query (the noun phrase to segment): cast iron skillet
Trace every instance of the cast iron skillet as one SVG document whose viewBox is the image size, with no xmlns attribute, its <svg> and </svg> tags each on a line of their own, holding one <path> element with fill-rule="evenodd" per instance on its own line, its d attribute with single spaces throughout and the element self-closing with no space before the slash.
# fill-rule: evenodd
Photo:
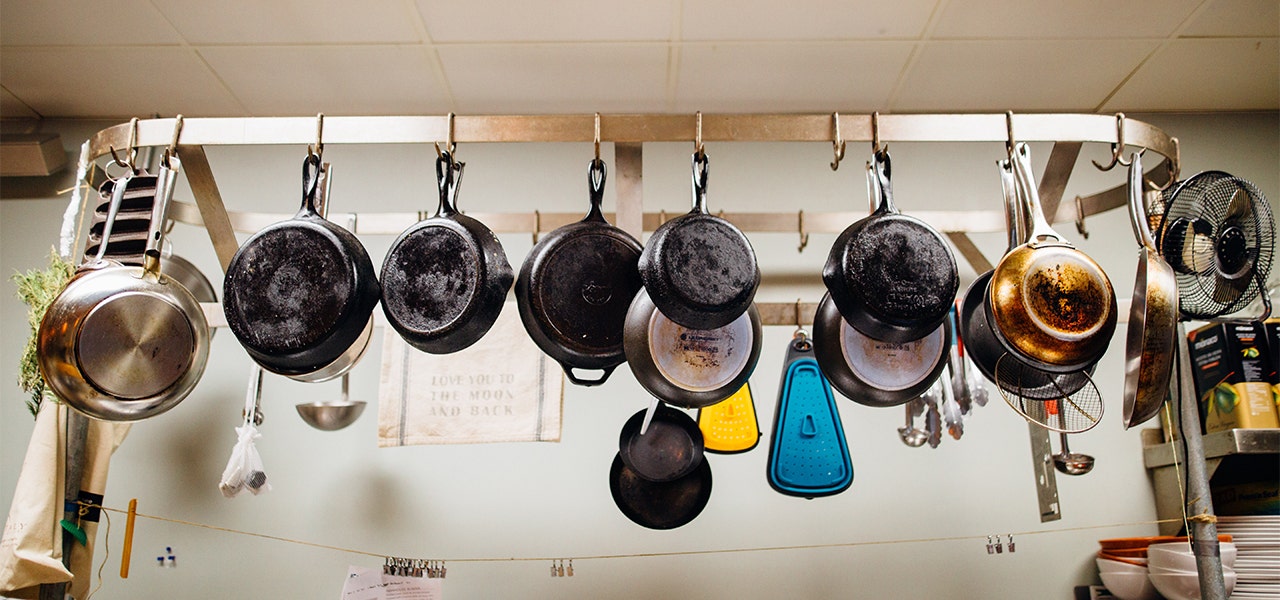
<svg viewBox="0 0 1280 600">
<path fill-rule="evenodd" d="M 628 364 L 639 383 L 654 397 L 682 408 L 702 408 L 729 398 L 748 380 L 758 360 L 761 346 L 761 320 L 753 303 L 745 313 L 726 326 L 709 330 L 686 328 L 669 319 L 655 307 L 646 290 L 641 289 L 628 310 L 624 332 L 624 346 Z"/>
<path fill-rule="evenodd" d="M 662 314 L 676 323 L 692 329 L 714 329 L 728 324 L 746 312 L 760 282 L 760 274 L 754 252 L 746 236 L 728 221 L 708 213 L 706 206 L 708 162 L 704 152 L 693 154 L 693 207 L 691 211 L 661 225 L 651 236 L 639 259 L 639 267 L 644 286 Z"/>
<path fill-rule="evenodd" d="M 891 163 L 887 151 L 881 150 L 874 154 L 874 188 L 878 189 L 878 205 L 873 213 L 847 227 L 833 245 L 823 270 L 823 279 L 835 305 L 852 327 L 874 339 L 900 343 L 918 339 L 937 329 L 946 319 L 957 293 L 959 282 L 956 262 L 949 246 L 940 233 L 919 219 L 899 213 L 894 204 L 890 181 Z"/>
<path fill-rule="evenodd" d="M 626 422 L 621 430 L 619 442 L 619 454 L 626 466 L 644 479 L 656 482 L 671 481 L 688 475 L 704 461 L 704 442 L 702 434 L 696 422 L 684 412 L 659 403 L 647 429 L 641 433 L 646 410 L 639 411 Z"/>
<path fill-rule="evenodd" d="M 367 252 L 353 234 L 321 217 L 316 209 L 321 163 L 319 154 L 309 153 L 303 164 L 303 196 L 301 210 L 291 219 L 270 225 L 249 238 L 232 257 L 224 281 L 224 308 L 229 328 L 254 360 L 269 371 L 289 376 L 304 375 L 322 369 L 344 354 L 363 333 L 380 295 L 380 287 Z"/>
<path fill-rule="evenodd" d="M 459 351 L 475 343 L 492 327 L 500 312 L 514 275 L 501 244 L 495 234 L 482 223 L 458 212 L 455 204 L 464 166 L 446 151 L 435 161 L 439 193 L 439 207 L 436 215 L 412 226 L 396 238 L 382 265 L 382 307 L 389 323 L 412 346 L 427 353 L 444 354 Z"/>
<path fill-rule="evenodd" d="M 610 490 L 616 505 L 626 517 L 637 524 L 650 529 L 663 530 L 678 528 L 690 522 L 700 514 L 709 500 L 712 487 L 712 474 L 708 461 L 704 460 L 689 474 L 681 478 L 666 482 L 655 482 L 644 479 L 626 466 L 620 455 L 616 455 L 610 470 Z"/>
<path fill-rule="evenodd" d="M 615 368 L 626 360 L 623 344 L 623 329 L 629 303 L 642 286 L 637 264 L 642 246 L 630 235 L 606 221 L 600 209 L 606 177 L 605 163 L 598 158 L 590 162 L 588 177 L 591 207 L 583 220 L 556 229 L 543 238 L 527 255 L 515 284 L 516 300 L 525 329 L 540 349 L 560 364 L 569 380 L 576 385 L 593 386 L 603 384 Z M 573 369 L 599 369 L 604 372 L 598 379 L 583 379 L 575 376 Z"/>
<path fill-rule="evenodd" d="M 930 333 L 916 340 L 898 343 L 875 340 L 855 329 L 843 319 L 830 295 L 825 294 L 815 314 L 813 343 L 815 356 L 821 370 L 835 389 L 854 402 L 873 407 L 889 407 L 901 405 L 919 396 L 937 380 L 947 362 L 952 335 L 950 320 L 946 319 Z"/>
</svg>

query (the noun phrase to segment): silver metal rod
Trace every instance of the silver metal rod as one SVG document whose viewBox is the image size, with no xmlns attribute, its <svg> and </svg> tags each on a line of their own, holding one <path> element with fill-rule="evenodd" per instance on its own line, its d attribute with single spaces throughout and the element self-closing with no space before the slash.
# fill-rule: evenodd
<svg viewBox="0 0 1280 600">
<path fill-rule="evenodd" d="M 1216 524 L 1212 518 L 1214 513 L 1200 425 L 1198 403 L 1192 378 L 1192 369 L 1185 322 L 1179 322 L 1177 329 L 1180 366 L 1178 399 L 1180 408 L 1182 438 L 1186 451 L 1187 492 L 1186 509 L 1190 517 L 1188 534 L 1196 562 L 1202 600 L 1227 600 Z"/>
</svg>

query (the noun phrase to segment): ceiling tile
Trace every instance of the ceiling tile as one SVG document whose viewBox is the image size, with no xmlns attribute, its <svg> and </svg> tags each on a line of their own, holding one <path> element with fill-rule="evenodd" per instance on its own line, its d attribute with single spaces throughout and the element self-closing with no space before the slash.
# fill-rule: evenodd
<svg viewBox="0 0 1280 600">
<path fill-rule="evenodd" d="M 0 70 L 4 75 L 4 87 L 45 117 L 104 117 L 113 118 L 154 114 L 169 115 L 180 113 L 192 116 L 233 116 L 243 114 L 242 110 L 193 51 L 187 49 L 119 47 L 110 50 L 110 59 L 105 59 L 101 49 L 62 47 L 58 48 L 6 48 L 0 55 Z"/>
<path fill-rule="evenodd" d="M 670 40 L 676 0 L 635 1 L 631 0 L 545 0 L 533 2 L 511 2 L 504 0 L 416 0 L 431 41 L 439 43 L 462 42 L 507 42 L 530 41 L 554 42 L 611 41 L 647 41 Z"/>
<path fill-rule="evenodd" d="M 937 0 L 902 0 L 893 2 L 861 3 L 854 4 L 843 0 L 792 0 L 781 10 L 777 0 L 684 0 L 681 39 L 686 41 L 709 40 L 846 40 L 850 39 L 917 38 L 922 34 Z"/>
<path fill-rule="evenodd" d="M 319 112 L 330 114 L 414 114 L 447 112 L 449 108 L 447 96 L 441 89 L 426 50 L 420 46 L 359 46 L 272 46 L 200 47 L 199 52 L 251 114 L 260 116 L 313 114 Z"/>
<path fill-rule="evenodd" d="M 40 115 L 31 110 L 28 106 L 6 89 L 0 88 L 0 118 L 8 119 L 19 118 L 38 118 Z"/>
<path fill-rule="evenodd" d="M 1174 41 L 1150 59 L 1107 103 L 1105 110 L 1280 110 L 1280 42 L 1275 38 L 1246 39 L 1188 39 Z"/>
<path fill-rule="evenodd" d="M 865 110 L 882 109 L 909 56 L 914 42 L 871 42 L 761 43 L 686 44 L 681 49 L 675 109 L 682 111 L 750 112 Z"/>
<path fill-rule="evenodd" d="M 154 0 L 156 5 L 190 44 L 283 44 L 313 43 L 336 44 L 364 42 L 381 43 L 415 43 L 423 41 L 412 23 L 418 18 L 411 7 L 402 2 L 383 0 L 352 2 L 348 0 L 311 0 L 305 3 L 293 2 L 263 2 L 259 0 Z"/>
<path fill-rule="evenodd" d="M 1048 2 L 1028 2 L 1021 0 L 950 0 L 944 9 L 932 33 L 932 39 L 989 39 L 1032 38 L 1075 39 L 1168 37 L 1203 0 L 1128 0 L 1121 2 L 1110 0 L 1056 0 Z"/>
<path fill-rule="evenodd" d="M 518 113 L 646 112 L 661 111 L 664 106 L 668 51 L 663 44 L 523 44 L 512 45 L 442 46 L 438 51 L 459 112 L 474 113 Z"/>
<path fill-rule="evenodd" d="M 1280 36 L 1280 3 L 1275 0 L 1211 0 L 1208 6 L 1198 14 L 1189 26 L 1180 33 L 1181 37 L 1273 37 Z"/>
<path fill-rule="evenodd" d="M 1093 111 L 1157 45 L 1157 41 L 1101 40 L 1048 40 L 1044 41 L 967 41 L 927 42 L 902 85 L 892 110 L 903 111 Z"/>
<path fill-rule="evenodd" d="M 92 45 L 125 44 L 133 45 L 176 44 L 181 42 L 180 36 L 148 0 L 114 0 L 108 4 L 93 0 L 7 0 L 1 5 L 4 19 L 0 19 L 0 44 L 5 47 L 31 45 Z"/>
</svg>

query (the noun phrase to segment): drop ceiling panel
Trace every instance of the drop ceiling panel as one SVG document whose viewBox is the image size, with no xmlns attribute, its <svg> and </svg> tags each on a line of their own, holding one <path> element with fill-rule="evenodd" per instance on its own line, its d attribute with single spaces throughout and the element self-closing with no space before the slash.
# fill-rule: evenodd
<svg viewBox="0 0 1280 600">
<path fill-rule="evenodd" d="M 517 44 L 510 45 L 444 46 L 437 49 L 459 113 L 522 113 L 659 112 L 664 108 L 668 51 L 663 44 Z"/>
<path fill-rule="evenodd" d="M 785 4 L 785 9 L 775 0 L 686 0 L 683 4 L 682 39 L 687 41 L 710 40 L 806 40 L 895 39 L 916 39 L 922 34 L 937 0 L 908 0 L 874 3 L 852 3 L 840 0 L 793 0 Z"/>
<path fill-rule="evenodd" d="M 5 47 L 31 45 L 132 45 L 177 44 L 182 39 L 163 17 L 147 0 L 118 0 L 108 3 L 92 0 L 5 0 L 0 6 L 0 43 Z"/>
<path fill-rule="evenodd" d="M 416 0 L 431 41 L 439 43 L 509 42 L 533 41 L 560 42 L 629 41 L 670 40 L 676 0 L 557 0 L 512 2 L 504 0 Z"/>
<path fill-rule="evenodd" d="M 397 46 L 336 46 L 201 47 L 199 52 L 251 114 L 257 116 L 317 114 L 415 114 L 448 112 L 449 105 L 425 49 L 417 45 Z"/>
<path fill-rule="evenodd" d="M 902 85 L 892 109 L 898 111 L 988 111 L 1005 109 L 1035 111 L 1093 111 L 1157 45 L 1156 41 L 1096 40 L 1055 40 L 1051 41 L 954 41 L 926 43 Z"/>
<path fill-rule="evenodd" d="M 1030 2 L 1005 0 L 951 0 L 943 10 L 933 31 L 933 39 L 1015 39 L 1052 38 L 1056 39 L 1165 37 L 1171 34 L 1203 0 L 1194 0 L 1059 0 Z"/>
<path fill-rule="evenodd" d="M 346 0 L 273 1 L 249 0 L 154 0 L 156 5 L 190 44 L 290 44 L 307 43 L 340 44 L 363 42 L 384 43 L 419 42 L 421 37 L 412 23 L 418 18 L 411 7 L 403 3 L 382 0 L 357 2 Z"/>
<path fill-rule="evenodd" d="M 831 42 L 827 43 L 761 43 L 685 44 L 681 50 L 675 110 L 685 112 L 700 110 L 712 112 L 868 111 L 882 109 L 913 47 L 913 42 Z"/>
<path fill-rule="evenodd" d="M 229 116 L 243 114 L 242 110 L 192 50 L 179 48 L 112 48 L 109 60 L 104 58 L 101 49 L 62 47 L 37 49 L 7 48 L 0 55 L 0 72 L 4 72 L 4 87 L 44 117 L 117 117 L 184 114 L 195 116 Z"/>
<path fill-rule="evenodd" d="M 34 112 L 25 104 L 7 90 L 0 88 L 0 118 L 37 118 L 40 116 Z"/>
<path fill-rule="evenodd" d="M 1280 109 L 1280 42 L 1275 38 L 1246 39 L 1188 39 L 1175 41 L 1151 58 L 1115 95 L 1104 108 L 1108 111 L 1119 110 L 1275 110 Z"/>
<path fill-rule="evenodd" d="M 1280 37 L 1280 3 L 1275 0 L 1211 0 L 1208 6 L 1198 14 L 1185 30 L 1179 33 L 1183 37 Z"/>
</svg>

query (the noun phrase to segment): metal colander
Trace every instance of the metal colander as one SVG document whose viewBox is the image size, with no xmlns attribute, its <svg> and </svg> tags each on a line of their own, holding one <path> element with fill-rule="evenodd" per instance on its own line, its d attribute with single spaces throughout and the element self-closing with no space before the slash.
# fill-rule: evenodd
<svg viewBox="0 0 1280 600">
<path fill-rule="evenodd" d="M 1184 316 L 1196 319 L 1216 318 L 1239 310 L 1260 293 L 1270 271 L 1274 249 L 1274 222 L 1269 203 L 1258 188 L 1248 181 L 1219 171 L 1207 171 L 1189 178 L 1164 193 L 1162 201 L 1166 208 L 1158 230 L 1157 245 L 1163 258 L 1174 268 L 1179 294 L 1179 307 Z M 1270 304 L 1264 299 L 1269 314 Z"/>
</svg>

